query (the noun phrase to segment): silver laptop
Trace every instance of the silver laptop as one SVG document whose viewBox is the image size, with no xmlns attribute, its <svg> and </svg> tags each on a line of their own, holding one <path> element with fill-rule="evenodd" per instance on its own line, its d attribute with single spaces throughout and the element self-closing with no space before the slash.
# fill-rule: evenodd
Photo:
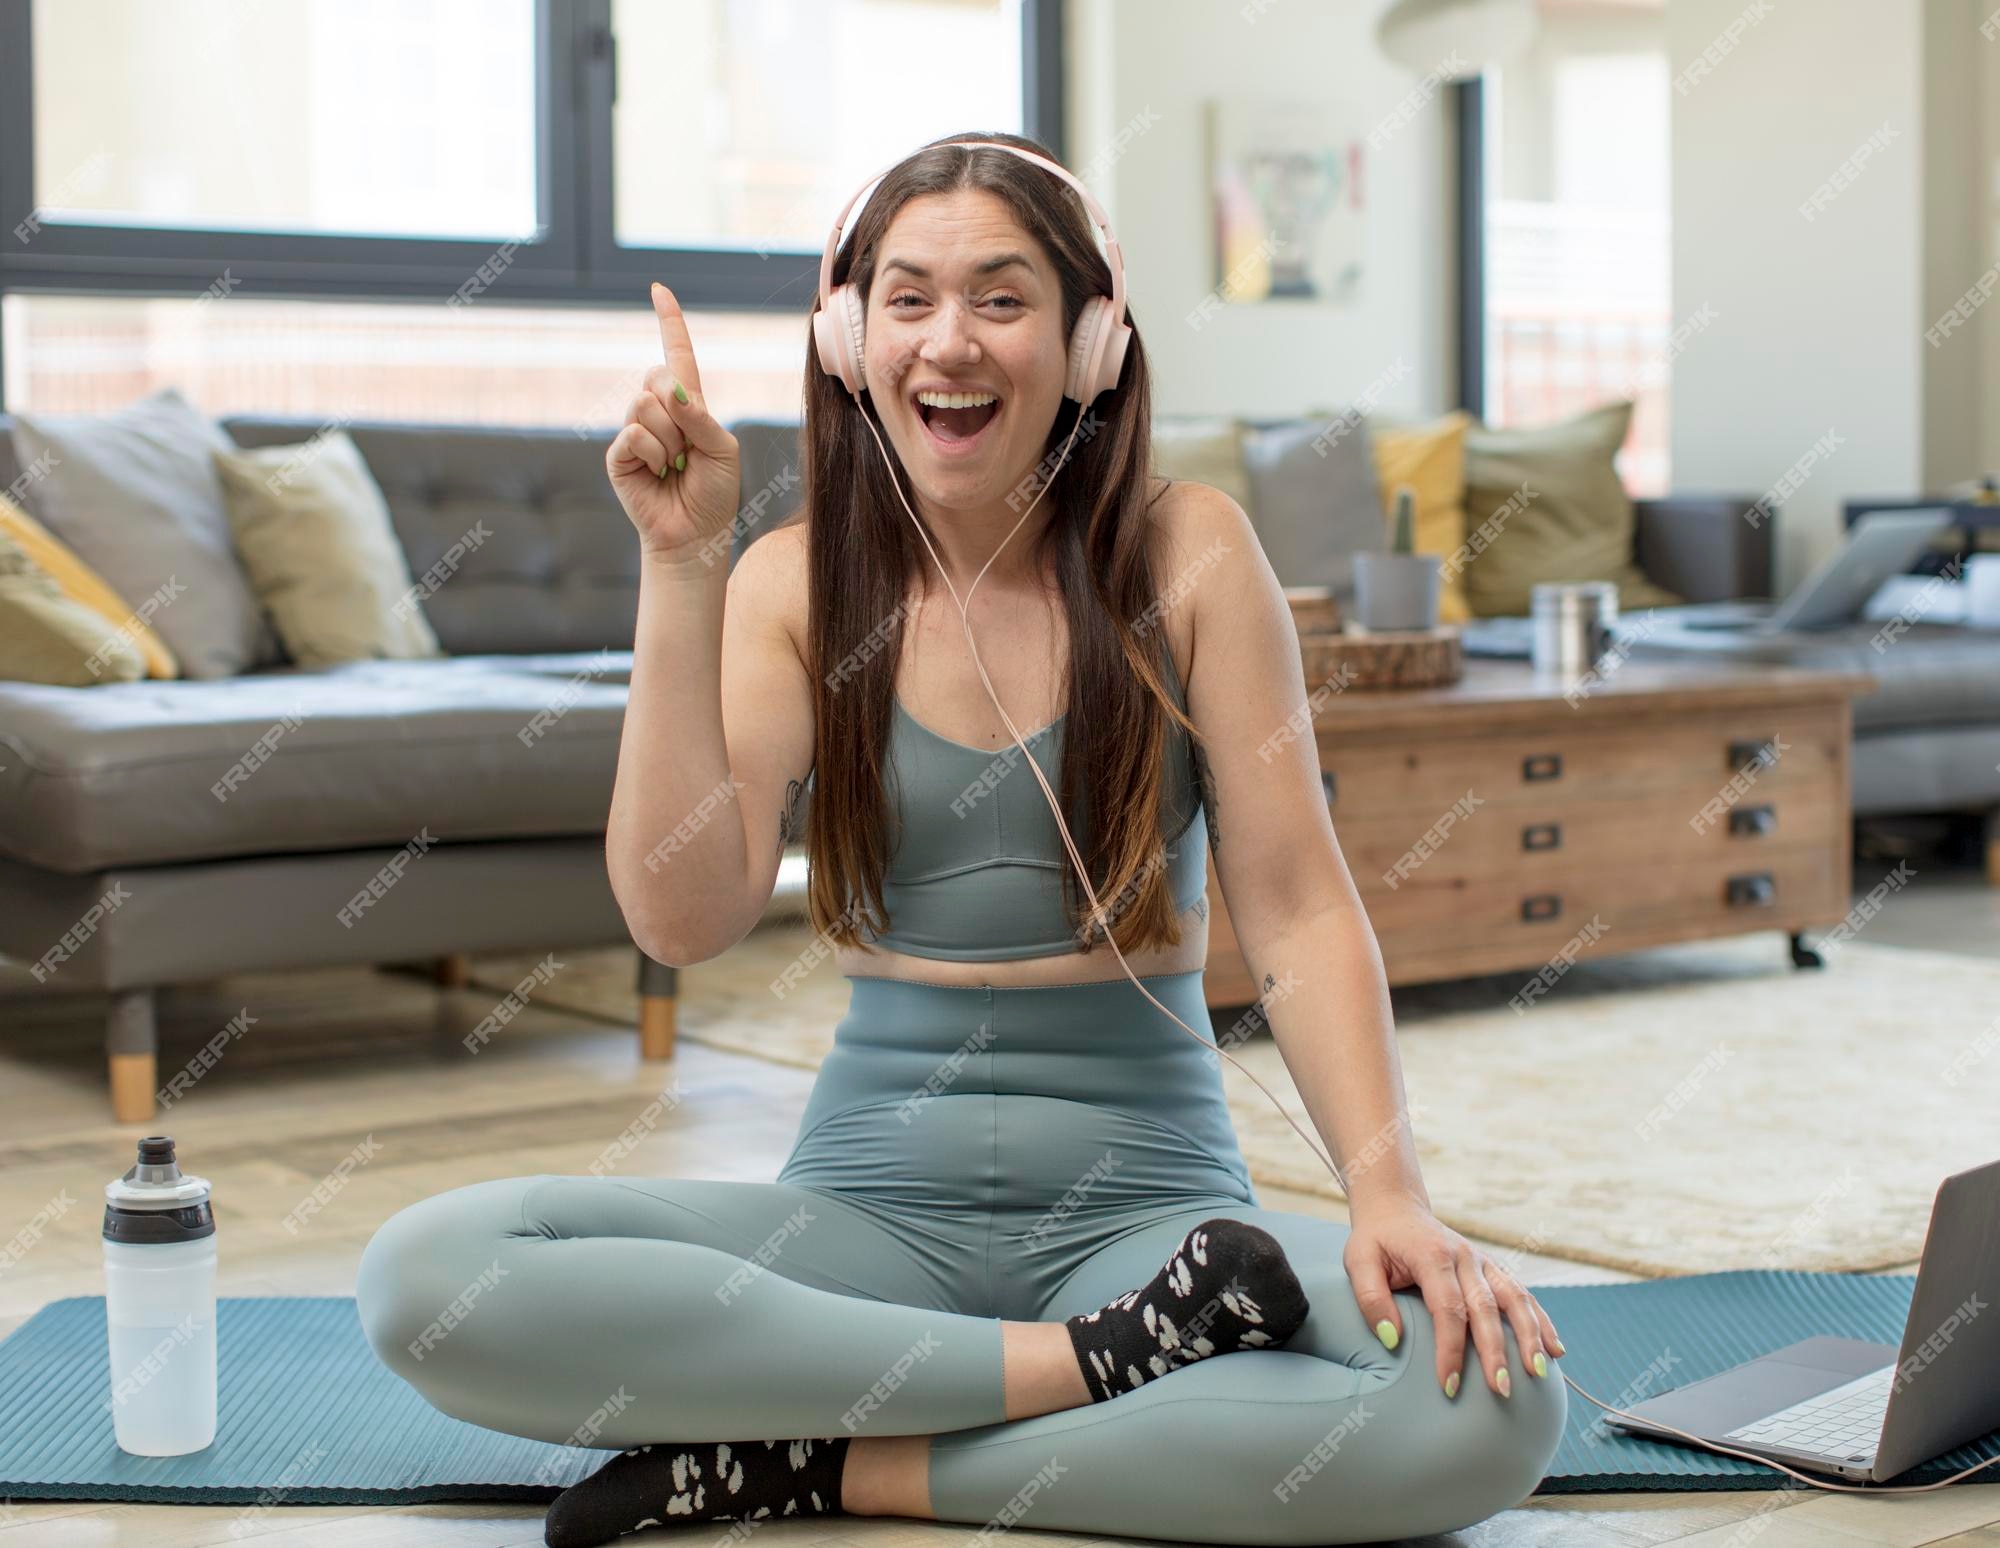
<svg viewBox="0 0 2000 1548">
<path fill-rule="evenodd" d="M 1830 555 L 1780 603 L 1739 603 L 1674 609 L 1671 616 L 1679 627 L 1703 631 L 1735 631 L 1761 634 L 1836 627 L 1860 618 L 1869 599 L 1891 577 L 1905 573 L 1927 547 L 1932 536 L 1952 523 L 1949 508 L 1929 508 L 1898 512 L 1878 512 L 1860 518 L 1840 550 Z"/>
<path fill-rule="evenodd" d="M 1683 1438 L 1645 1423 L 1648 1418 L 1674 1425 L 1706 1441 L 1862 1482 L 1883 1482 L 1958 1446 L 1983 1437 L 2000 1425 L 2000 1315 L 1991 1314 L 1988 1298 L 2000 1285 L 2000 1160 L 1946 1178 L 1937 1192 L 1901 1347 L 1834 1337 L 1813 1337 L 1629 1408 L 1634 1420 L 1605 1415 L 1605 1423 L 1651 1438 L 1687 1444 Z"/>
</svg>

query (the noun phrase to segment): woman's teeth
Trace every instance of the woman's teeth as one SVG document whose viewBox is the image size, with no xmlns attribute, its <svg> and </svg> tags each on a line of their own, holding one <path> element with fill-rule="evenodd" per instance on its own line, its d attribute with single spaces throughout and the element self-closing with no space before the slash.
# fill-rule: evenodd
<svg viewBox="0 0 2000 1548">
<path fill-rule="evenodd" d="M 922 390 L 914 395 L 919 415 L 933 439 L 947 444 L 976 439 L 1000 412 L 1000 400 L 996 394 L 981 391 L 953 392 Z"/>
</svg>

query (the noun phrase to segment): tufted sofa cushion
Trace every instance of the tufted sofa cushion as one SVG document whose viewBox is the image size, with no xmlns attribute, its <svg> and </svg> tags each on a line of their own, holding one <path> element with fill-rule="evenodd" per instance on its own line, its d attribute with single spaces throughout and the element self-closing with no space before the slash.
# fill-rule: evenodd
<svg viewBox="0 0 2000 1548">
<path fill-rule="evenodd" d="M 333 423 L 347 430 L 382 490 L 414 581 L 423 589 L 422 607 L 445 652 L 455 655 L 631 648 L 637 613 L 638 557 L 636 538 L 604 476 L 603 457 L 616 427 L 573 430 L 239 416 L 221 421 L 231 438 L 244 447 L 302 443 Z M 730 424 L 742 447 L 745 512 L 739 517 L 732 558 L 798 507 L 797 423 L 745 420 Z M 23 476 L 13 457 L 10 422 L 0 415 L 0 489 Z"/>
<path fill-rule="evenodd" d="M 616 643 L 629 648 L 637 620 L 637 540 L 606 482 L 602 457 L 610 436 L 582 438 L 564 431 L 355 423 L 345 427 L 383 492 L 427 619 L 448 655 L 585 650 Z M 237 444 L 249 447 L 304 441 L 318 431 L 319 422 L 243 417 L 223 422 Z"/>
<path fill-rule="evenodd" d="M 401 423 L 350 423 L 345 426 L 382 489 L 429 622 L 449 655 L 631 648 L 637 617 L 639 552 L 635 535 L 604 474 L 604 457 L 615 427 L 584 431 Z M 744 500 L 769 487 L 755 519 L 739 520 L 732 558 L 798 506 L 799 480 L 775 475 L 796 462 L 797 424 L 740 420 L 729 427 L 742 444 Z M 251 446 L 307 440 L 321 425 L 311 420 L 241 417 L 222 421 L 238 444 Z"/>
</svg>

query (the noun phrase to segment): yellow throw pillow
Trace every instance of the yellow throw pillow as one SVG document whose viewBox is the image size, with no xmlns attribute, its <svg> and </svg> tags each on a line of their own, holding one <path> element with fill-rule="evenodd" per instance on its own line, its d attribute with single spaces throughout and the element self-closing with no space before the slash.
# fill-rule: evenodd
<svg viewBox="0 0 2000 1548">
<path fill-rule="evenodd" d="M 136 680 L 145 675 L 145 662 L 140 652 L 109 619 L 65 594 L 55 580 L 13 539 L 0 530 L 0 680 L 79 688 Z"/>
<path fill-rule="evenodd" d="M 385 500 L 364 458 L 346 431 L 333 429 L 306 443 L 214 454 L 237 552 L 257 598 L 292 661 L 308 671 L 352 660 L 429 658 L 445 655 L 422 610 L 404 599 L 415 588 Z"/>
<path fill-rule="evenodd" d="M 180 663 L 162 638 L 76 553 L 26 511 L 0 492 L 0 539 L 11 540 L 57 587 L 61 595 L 101 616 L 129 639 L 142 658 L 145 677 L 164 679 L 181 677 Z"/>
<path fill-rule="evenodd" d="M 1398 488 L 1407 485 L 1414 491 L 1414 551 L 1445 557 L 1439 596 L 1439 620 L 1444 623 L 1468 622 L 1473 614 L 1466 594 L 1464 566 L 1453 567 L 1450 560 L 1465 544 L 1467 528 L 1464 469 L 1465 436 L 1472 418 L 1461 409 L 1430 425 L 1392 429 L 1371 426 L 1371 438 L 1386 517 L 1393 519 Z M 1387 531 L 1393 542 L 1393 524 Z"/>
</svg>

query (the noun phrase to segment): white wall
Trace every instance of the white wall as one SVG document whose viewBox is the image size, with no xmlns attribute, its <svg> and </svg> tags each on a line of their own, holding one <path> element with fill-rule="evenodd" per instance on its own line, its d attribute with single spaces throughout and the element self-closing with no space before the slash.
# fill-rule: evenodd
<svg viewBox="0 0 2000 1548">
<path fill-rule="evenodd" d="M 1968 44 L 1982 42 L 1977 28 L 1987 6 L 1974 10 L 1974 0 L 1929 0 L 1922 47 L 1924 245 L 1922 322 L 1926 329 L 1962 296 L 1988 260 L 1981 259 L 1980 167 L 1984 159 L 1980 136 L 1980 56 Z M 1963 411 L 1980 400 L 1982 367 L 1978 317 L 1971 329 L 1924 340 L 1923 463 L 1925 488 L 1939 489 L 1970 475 L 1977 465 L 1981 437 L 1977 414 Z"/>
<path fill-rule="evenodd" d="M 1978 315 L 1972 327 L 1934 347 L 1924 334 L 1995 258 L 1995 49 L 1978 31 L 1989 7 L 1973 0 L 1825 0 L 1772 7 L 1728 45 L 1717 42 L 1746 10 L 1743 0 L 1673 0 L 1666 19 L 1673 72 L 1673 289 L 1676 320 L 1712 305 L 1716 320 L 1672 362 L 1672 458 L 1676 488 L 1760 491 L 1776 483 L 1829 431 L 1842 440 L 1784 501 L 1778 529 L 1781 589 L 1839 543 L 1841 501 L 1856 496 L 1916 497 L 1974 476 L 2000 459 L 1994 387 L 2000 380 L 2000 305 Z M 1800 210 L 1849 158 L 1886 130 L 1889 137 L 1810 220 Z M 1686 74 L 1713 47 L 1707 74 Z"/>
<path fill-rule="evenodd" d="M 1508 62 L 1499 88 L 1503 106 L 1496 182 L 1487 190 L 1492 198 L 1554 202 L 1566 196 L 1558 187 L 1555 106 L 1559 75 L 1565 63 L 1581 56 L 1627 55 L 1648 56 L 1665 52 L 1665 6 L 1628 5 L 1599 10 L 1553 9 L 1543 11 L 1534 42 L 1519 58 Z M 1647 189 L 1591 190 L 1588 197 L 1619 203 L 1649 203 Z"/>
<path fill-rule="evenodd" d="M 1455 402 L 1452 183 L 1448 92 L 1435 88 L 1415 115 L 1366 152 L 1367 274 L 1358 306 L 1293 303 L 1229 306 L 1191 327 L 1186 318 L 1215 284 L 1204 149 L 1204 104 L 1209 97 L 1330 99 L 1351 109 L 1354 132 L 1364 139 L 1421 86 L 1422 78 L 1386 60 L 1375 47 L 1372 24 L 1382 5 L 1363 0 L 1075 0 L 1069 7 L 1069 165 L 1083 169 L 1111 219 L 1127 263 L 1131 308 L 1153 362 L 1158 411 L 1275 417 L 1346 405 L 1404 365 L 1399 378 L 1379 387 L 1378 407 L 1412 413 L 1442 412 Z M 1113 157 L 1115 137 L 1150 113 L 1159 115 Z"/>
<path fill-rule="evenodd" d="M 1829 431 L 1842 440 L 1783 502 L 1778 528 L 1781 590 L 1838 540 L 1840 500 L 1851 495 L 1917 493 L 1922 475 L 1922 29 L 1917 7 L 1871 0 L 1816 0 L 1812 7 L 1778 6 L 1745 30 L 1699 80 L 1684 75 L 1746 9 L 1740 0 L 1677 0 L 1667 10 L 1673 98 L 1673 289 L 1676 320 L 1710 305 L 1716 320 L 1672 362 L 1672 464 L 1677 488 L 1756 492 L 1772 486 Z M 1885 123 L 1894 135 L 1838 197 L 1808 221 L 1799 207 Z"/>
<path fill-rule="evenodd" d="M 1969 194 L 1977 213 L 1970 234 L 1975 268 L 1981 269 L 2000 261 L 2000 27 L 1989 14 L 1981 18 L 1981 26 L 1995 25 L 1995 36 L 1989 39 L 1982 33 L 1978 45 L 1967 45 L 1975 60 L 1975 88 L 1978 98 L 1977 125 L 1971 132 L 1978 148 Z M 1979 395 L 1975 409 L 1978 432 L 1976 455 L 1980 469 L 2000 477 L 2000 306 L 1989 305 L 1979 312 L 1973 345 L 1980 358 L 1977 379 Z M 1983 3 L 1976 10 L 1988 11 Z"/>
</svg>

